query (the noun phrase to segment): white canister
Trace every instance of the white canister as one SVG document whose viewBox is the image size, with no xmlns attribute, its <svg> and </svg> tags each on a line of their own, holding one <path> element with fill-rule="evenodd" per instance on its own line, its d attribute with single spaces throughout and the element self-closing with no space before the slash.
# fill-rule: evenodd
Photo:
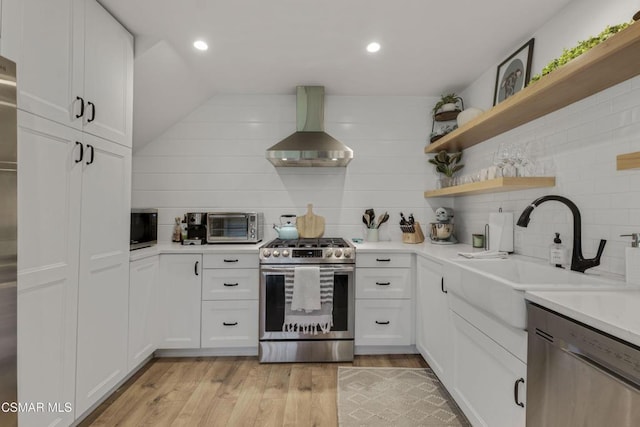
<svg viewBox="0 0 640 427">
<path fill-rule="evenodd" d="M 368 228 L 367 231 L 366 240 L 369 242 L 378 242 L 379 240 L 379 231 L 376 227 L 376 229 L 372 229 Z"/>
</svg>

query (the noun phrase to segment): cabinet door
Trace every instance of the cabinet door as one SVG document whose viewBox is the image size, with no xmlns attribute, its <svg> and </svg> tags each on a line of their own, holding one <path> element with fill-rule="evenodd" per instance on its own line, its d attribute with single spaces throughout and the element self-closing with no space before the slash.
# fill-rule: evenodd
<svg viewBox="0 0 640 427">
<path fill-rule="evenodd" d="M 82 128 L 82 120 L 75 117 L 80 111 L 80 102 L 75 97 L 83 96 L 84 30 L 84 0 L 3 0 L 2 54 L 17 63 L 18 81 L 18 108 L 78 129 Z"/>
<path fill-rule="evenodd" d="M 363 299 L 356 301 L 355 311 L 356 315 L 355 330 L 355 345 L 364 346 L 407 346 L 412 344 L 413 334 L 412 301 L 407 299 L 389 299 L 385 300 Z"/>
<path fill-rule="evenodd" d="M 450 311 L 448 306 L 447 295 L 443 290 L 442 265 L 423 258 L 418 258 L 416 314 L 417 323 L 416 336 L 416 347 L 442 382 L 447 386 L 448 378 L 451 374 L 451 362 L 453 355 L 453 347 L 451 339 L 451 328 Z"/>
<path fill-rule="evenodd" d="M 131 149 L 85 134 L 85 160 L 83 164 L 82 188 L 80 265 L 77 366 L 76 409 L 80 415 L 122 379 L 126 373 L 127 363 L 128 302 L 129 288 L 129 248 L 131 180 Z"/>
<path fill-rule="evenodd" d="M 101 6 L 93 0 L 86 2 L 85 16 L 86 20 L 85 38 L 84 93 L 85 99 L 88 104 L 84 118 L 84 131 L 128 147 L 132 147 L 133 70 L 133 37 Z"/>
<path fill-rule="evenodd" d="M 18 399 L 22 402 L 73 402 L 75 391 L 76 342 L 80 205 L 81 164 L 75 162 L 79 155 L 79 146 L 75 141 L 81 141 L 82 134 L 77 130 L 19 111 L 18 124 L 18 208 L 20 216 L 18 223 L 18 355 Z M 74 412 L 19 412 L 20 426 L 69 425 L 74 420 Z"/>
<path fill-rule="evenodd" d="M 161 316 L 160 323 L 162 334 L 159 348 L 169 349 L 184 348 L 191 349 L 200 347 L 201 300 L 202 268 L 202 255 L 186 254 L 170 254 L 161 256 L 160 268 L 161 272 L 160 278 L 161 288 Z"/>
<path fill-rule="evenodd" d="M 202 348 L 226 348 L 249 347 L 258 347 L 258 300 L 240 300 L 236 301 L 202 301 Z"/>
<path fill-rule="evenodd" d="M 454 346 L 455 346 L 453 387 L 448 389 L 473 425 L 496 427 L 512 427 L 525 426 L 526 386 L 526 365 L 460 316 L 452 312 L 454 327 Z"/>
<path fill-rule="evenodd" d="M 154 352 L 157 347 L 158 337 L 157 329 L 158 321 L 158 280 L 159 256 L 152 257 L 132 262 L 130 266 L 129 299 L 129 346 L 128 371 L 130 372 Z"/>
</svg>

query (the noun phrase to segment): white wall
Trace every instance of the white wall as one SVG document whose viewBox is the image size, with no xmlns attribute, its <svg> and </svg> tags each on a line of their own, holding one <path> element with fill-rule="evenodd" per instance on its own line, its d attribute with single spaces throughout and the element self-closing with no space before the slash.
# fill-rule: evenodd
<svg viewBox="0 0 640 427">
<path fill-rule="evenodd" d="M 354 151 L 354 160 L 345 168 L 276 168 L 265 159 L 265 149 L 295 131 L 295 95 L 225 95 L 212 98 L 162 135 L 135 153 L 133 160 L 133 207 L 159 207 L 159 238 L 164 241 L 170 240 L 173 218 L 188 211 L 211 210 L 264 210 L 267 226 L 267 240 L 277 236 L 270 226 L 286 213 L 305 214 L 307 203 L 313 203 L 315 213 L 326 218 L 326 236 L 363 237 L 362 215 L 365 208 L 373 207 L 379 215 L 388 210 L 391 220 L 381 228 L 381 238 L 400 240 L 399 212 L 412 213 L 423 223 L 432 221 L 433 211 L 422 195 L 425 190 L 434 186 L 435 176 L 422 151 L 431 128 L 429 112 L 437 99 L 425 97 L 365 97 L 327 96 L 325 100 L 325 128 L 328 133 L 350 146 Z"/>
<path fill-rule="evenodd" d="M 630 240 L 619 235 L 640 231 L 640 171 L 615 171 L 615 155 L 640 150 L 640 76 L 630 80 L 469 149 L 465 151 L 466 174 L 492 164 L 493 154 L 501 142 L 529 142 L 535 145 L 539 161 L 555 164 L 556 188 L 542 189 L 461 197 L 454 201 L 458 223 L 458 237 L 465 242 L 470 242 L 471 233 L 481 233 L 491 211 L 497 211 L 499 207 L 515 213 L 516 219 L 525 207 L 537 197 L 547 194 L 558 194 L 568 197 L 577 204 L 582 214 L 583 249 L 585 257 L 593 257 L 600 238 L 608 240 L 600 270 L 624 274 L 624 248 Z M 640 1 L 617 0 L 606 2 L 594 0 L 576 0 L 536 33 L 532 74 L 536 73 L 551 59 L 560 55 L 563 47 L 571 47 L 578 41 L 600 32 L 607 25 L 628 21 L 640 7 Z M 546 259 L 555 232 L 560 232 L 564 243 L 570 247 L 572 240 L 571 216 L 567 208 L 557 202 L 548 202 L 535 209 L 529 228 L 516 227 L 515 249 L 518 253 Z M 488 71 L 462 93 L 467 106 L 491 107 L 495 77 L 495 68 Z M 514 50 L 522 44 L 515 43 Z"/>
</svg>

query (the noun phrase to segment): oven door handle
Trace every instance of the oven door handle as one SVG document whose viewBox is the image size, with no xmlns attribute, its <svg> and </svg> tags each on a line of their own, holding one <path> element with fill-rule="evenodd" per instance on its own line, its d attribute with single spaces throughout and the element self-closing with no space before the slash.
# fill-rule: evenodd
<svg viewBox="0 0 640 427">
<path fill-rule="evenodd" d="M 285 267 L 281 266 L 264 266 L 263 264 L 260 268 L 261 272 L 266 273 L 282 273 L 293 272 L 296 268 L 293 266 L 289 266 Z M 351 273 L 355 271 L 355 266 L 345 266 L 333 267 L 332 265 L 332 270 L 336 273 Z M 300 264 L 303 265 L 309 265 L 307 264 Z"/>
</svg>

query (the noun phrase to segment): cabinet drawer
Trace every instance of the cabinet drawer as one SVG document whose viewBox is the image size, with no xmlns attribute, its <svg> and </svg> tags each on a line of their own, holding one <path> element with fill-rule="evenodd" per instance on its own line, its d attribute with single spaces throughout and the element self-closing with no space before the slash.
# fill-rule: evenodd
<svg viewBox="0 0 640 427">
<path fill-rule="evenodd" d="M 258 347 L 258 301 L 202 301 L 202 325 L 201 348 L 207 348 Z"/>
<path fill-rule="evenodd" d="M 250 254 L 204 254 L 203 259 L 203 264 L 204 268 L 259 268 L 259 258 L 257 253 L 252 253 Z"/>
<path fill-rule="evenodd" d="M 411 260 L 412 258 L 412 254 L 404 253 L 362 253 L 364 254 L 358 253 L 356 263 L 357 267 L 400 267 L 409 268 L 412 264 Z"/>
<path fill-rule="evenodd" d="M 259 278 L 258 269 L 203 269 L 202 300 L 258 300 Z"/>
<path fill-rule="evenodd" d="M 413 337 L 412 306 L 412 300 L 356 300 L 355 345 L 367 345 L 371 346 L 390 345 L 412 345 Z"/>
<path fill-rule="evenodd" d="M 411 277 L 411 269 L 407 268 L 358 268 L 356 271 L 356 298 L 377 298 L 381 299 L 388 298 L 396 299 L 407 298 L 411 298 L 412 294 Z"/>
</svg>

